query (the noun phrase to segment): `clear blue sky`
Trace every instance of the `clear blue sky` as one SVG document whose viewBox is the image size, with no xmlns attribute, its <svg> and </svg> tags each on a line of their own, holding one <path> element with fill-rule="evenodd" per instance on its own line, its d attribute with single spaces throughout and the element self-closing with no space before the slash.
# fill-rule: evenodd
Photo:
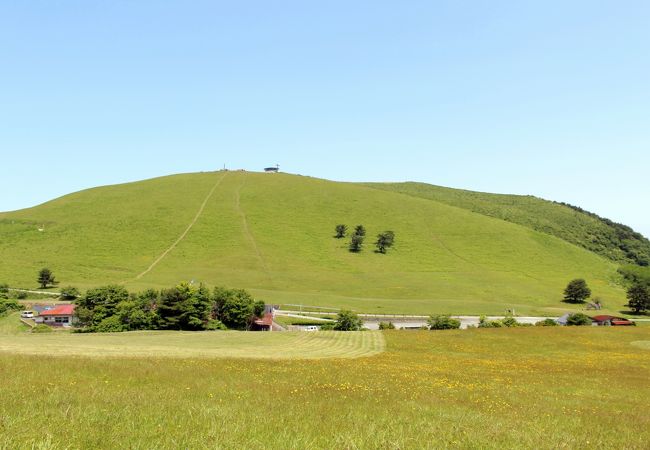
<svg viewBox="0 0 650 450">
<path fill-rule="evenodd" d="M 528 194 L 570 202 L 632 226 L 650 236 L 650 1 L 458 1 L 220 1 L 8 0 L 0 3 L 0 210 L 20 209 L 78 189 L 174 173 L 217 169 L 223 166 L 256 170 L 276 162 L 289 172 L 340 180 L 411 180 L 484 191 Z"/>
</svg>

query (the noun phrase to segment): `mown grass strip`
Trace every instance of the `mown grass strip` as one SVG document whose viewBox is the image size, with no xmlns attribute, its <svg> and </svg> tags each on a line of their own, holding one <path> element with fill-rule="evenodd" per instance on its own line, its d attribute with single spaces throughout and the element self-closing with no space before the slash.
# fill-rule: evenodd
<svg viewBox="0 0 650 450">
<path fill-rule="evenodd" d="M 384 350 L 384 341 L 380 332 L 296 332 L 276 333 L 210 332 L 200 333 L 157 331 L 153 332 L 86 334 L 56 333 L 40 335 L 10 335 L 0 336 L 0 353 L 35 355 L 96 357 L 145 357 L 287 359 L 353 358 L 376 355 Z"/>
</svg>

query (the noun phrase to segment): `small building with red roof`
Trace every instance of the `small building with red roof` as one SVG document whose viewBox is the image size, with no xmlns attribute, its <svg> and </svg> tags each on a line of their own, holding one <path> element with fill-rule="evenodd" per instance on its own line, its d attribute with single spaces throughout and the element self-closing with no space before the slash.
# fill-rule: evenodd
<svg viewBox="0 0 650 450">
<path fill-rule="evenodd" d="M 635 324 L 634 322 L 627 319 L 609 315 L 598 315 L 591 318 L 595 325 L 602 326 L 634 326 Z"/>
<path fill-rule="evenodd" d="M 272 331 L 273 327 L 273 312 L 266 312 L 262 318 L 258 318 L 254 320 L 253 325 L 253 330 L 262 331 Z"/>
<path fill-rule="evenodd" d="M 74 315 L 75 305 L 69 304 L 64 305 L 60 305 L 50 309 L 42 311 L 35 319 L 36 323 L 57 327 L 71 327 L 75 320 Z"/>
</svg>

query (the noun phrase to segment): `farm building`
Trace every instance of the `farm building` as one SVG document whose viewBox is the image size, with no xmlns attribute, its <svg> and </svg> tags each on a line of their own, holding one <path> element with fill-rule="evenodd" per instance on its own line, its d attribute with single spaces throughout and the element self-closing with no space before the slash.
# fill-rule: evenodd
<svg viewBox="0 0 650 450">
<path fill-rule="evenodd" d="M 274 166 L 276 167 L 268 167 L 263 170 L 267 173 L 275 173 L 279 172 L 279 165 Z"/>
<path fill-rule="evenodd" d="M 273 312 L 266 312 L 263 318 L 259 318 L 254 321 L 252 329 L 256 331 L 272 331 L 273 327 Z"/>
<path fill-rule="evenodd" d="M 634 322 L 627 319 L 613 316 L 609 315 L 600 315 L 592 317 L 594 325 L 603 326 L 634 326 L 635 324 Z"/>
<path fill-rule="evenodd" d="M 570 315 L 571 314 L 567 313 L 557 319 L 556 321 L 559 325 L 564 326 L 568 325 L 567 324 L 568 319 Z"/>
<path fill-rule="evenodd" d="M 74 319 L 74 313 L 75 305 L 61 305 L 50 309 L 42 311 L 35 319 L 35 322 L 41 324 L 58 327 L 69 327 L 73 325 Z"/>
</svg>

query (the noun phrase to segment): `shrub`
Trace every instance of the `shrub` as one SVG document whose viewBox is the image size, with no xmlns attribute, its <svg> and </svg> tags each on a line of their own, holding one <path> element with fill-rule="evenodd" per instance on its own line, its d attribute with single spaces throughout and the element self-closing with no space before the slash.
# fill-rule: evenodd
<svg viewBox="0 0 650 450">
<path fill-rule="evenodd" d="M 380 322 L 379 325 L 379 330 L 393 330 L 395 329 L 395 325 L 391 322 Z"/>
<path fill-rule="evenodd" d="M 434 315 L 429 318 L 427 322 L 430 330 L 438 330 L 459 329 L 462 323 L 457 319 L 452 318 L 448 315 Z"/>
<path fill-rule="evenodd" d="M 71 286 L 68 286 L 61 289 L 61 298 L 64 300 L 74 300 L 81 296 L 80 290 L 75 287 Z"/>
<path fill-rule="evenodd" d="M 375 244 L 379 253 L 385 254 L 388 248 L 392 247 L 394 243 L 395 236 L 394 232 L 390 231 L 385 231 L 387 232 L 382 233 L 377 236 L 377 240 Z"/>
<path fill-rule="evenodd" d="M 357 234 L 353 234 L 355 235 L 352 235 L 351 240 L 349 246 L 349 251 L 353 253 L 357 253 L 361 252 L 363 246 L 364 238 L 363 236 Z"/>
<path fill-rule="evenodd" d="M 0 317 L 1 317 L 7 314 L 12 311 L 16 311 L 22 309 L 22 307 L 16 300 L 10 299 L 0 299 Z"/>
<path fill-rule="evenodd" d="M 479 322 L 478 328 L 500 328 L 503 326 L 501 322 L 497 320 L 496 321 L 492 321 L 488 320 L 485 316 L 481 316 Z"/>
<path fill-rule="evenodd" d="M 338 313 L 338 315 L 334 326 L 334 330 L 343 331 L 357 331 L 361 330 L 363 324 L 361 320 L 356 313 L 348 310 L 343 310 Z"/>
<path fill-rule="evenodd" d="M 570 315 L 567 319 L 567 326 L 582 326 L 591 325 L 593 321 L 590 317 L 585 314 L 581 313 L 575 313 Z"/>
<path fill-rule="evenodd" d="M 122 332 L 126 330 L 118 315 L 113 315 L 102 320 L 99 324 L 94 327 L 94 332 Z"/>
<path fill-rule="evenodd" d="M 344 224 L 340 224 L 335 227 L 335 237 L 338 239 L 344 238 L 347 232 L 347 226 Z"/>
<path fill-rule="evenodd" d="M 47 325 L 43 324 L 39 324 L 34 327 L 31 330 L 32 333 L 49 333 L 53 331 L 52 328 Z"/>
<path fill-rule="evenodd" d="M 228 329 L 221 321 L 214 319 L 212 319 L 207 322 L 205 326 L 205 330 L 212 331 L 226 330 Z"/>
<path fill-rule="evenodd" d="M 535 326 L 541 326 L 545 327 L 550 326 L 558 326 L 558 324 L 555 320 L 548 318 L 546 319 L 545 319 L 536 323 Z"/>
<path fill-rule="evenodd" d="M 23 291 L 18 291 L 16 294 L 16 299 L 20 300 L 24 300 L 28 298 L 28 293 Z"/>
<path fill-rule="evenodd" d="M 511 316 L 507 316 L 499 322 L 505 327 L 518 327 L 522 325 L 515 318 Z"/>
</svg>

